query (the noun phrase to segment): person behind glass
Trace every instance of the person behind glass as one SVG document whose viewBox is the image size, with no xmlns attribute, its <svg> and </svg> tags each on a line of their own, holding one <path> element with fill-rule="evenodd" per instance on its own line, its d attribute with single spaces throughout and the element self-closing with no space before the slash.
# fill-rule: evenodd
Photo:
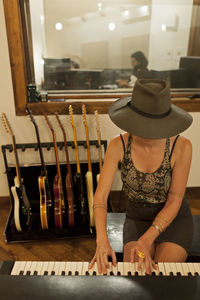
<svg viewBox="0 0 200 300">
<path fill-rule="evenodd" d="M 130 77 L 130 81 L 126 79 L 120 79 L 116 80 L 116 81 L 120 87 L 133 87 L 137 79 L 146 78 L 150 78 L 151 76 L 151 72 L 147 69 L 148 61 L 143 52 L 141 51 L 137 51 L 131 55 L 131 63 L 133 67 L 133 73 Z"/>
<path fill-rule="evenodd" d="M 186 199 L 184 196 L 192 158 L 192 148 L 191 141 L 179 134 L 190 126 L 192 122 L 191 115 L 171 103 L 169 81 L 157 79 L 137 79 L 131 97 L 122 98 L 114 102 L 109 109 L 109 115 L 114 124 L 126 132 L 113 138 L 108 145 L 98 185 L 94 197 L 94 212 L 96 232 L 96 251 L 90 263 L 89 268 L 97 261 L 98 271 L 105 273 L 108 266 L 108 256 L 111 256 L 113 265 L 117 264 L 116 255 L 110 245 L 106 229 L 107 209 L 107 200 L 119 162 L 121 163 L 121 176 L 123 184 L 123 191 L 126 201 L 126 216 L 123 228 L 123 260 L 129 262 L 138 262 L 138 271 L 144 265 L 147 274 L 151 274 L 156 267 L 156 262 L 184 262 L 191 248 L 193 233 L 193 225 L 191 212 Z"/>
</svg>

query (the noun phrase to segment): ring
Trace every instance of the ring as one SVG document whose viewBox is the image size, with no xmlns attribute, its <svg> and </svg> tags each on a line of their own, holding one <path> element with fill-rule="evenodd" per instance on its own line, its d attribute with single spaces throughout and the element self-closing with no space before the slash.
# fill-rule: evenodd
<svg viewBox="0 0 200 300">
<path fill-rule="evenodd" d="M 145 254 L 141 251 L 138 251 L 137 255 L 139 255 L 137 256 L 143 259 L 145 258 Z"/>
</svg>

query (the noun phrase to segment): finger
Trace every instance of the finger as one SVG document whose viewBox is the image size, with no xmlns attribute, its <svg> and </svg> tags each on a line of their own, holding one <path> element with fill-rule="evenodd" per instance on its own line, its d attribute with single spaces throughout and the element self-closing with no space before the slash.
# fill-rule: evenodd
<svg viewBox="0 0 200 300">
<path fill-rule="evenodd" d="M 135 259 L 134 258 L 136 251 L 134 247 L 132 250 L 131 248 L 130 255 L 130 261 L 131 263 L 135 262 Z"/>
<path fill-rule="evenodd" d="M 109 269 L 108 255 L 108 254 L 104 252 L 103 255 L 104 263 L 107 269 L 108 267 Z"/>
<path fill-rule="evenodd" d="M 100 257 L 102 269 L 103 274 L 106 274 L 107 272 L 106 267 L 104 261 L 103 255 L 101 254 L 100 253 Z"/>
<path fill-rule="evenodd" d="M 97 264 L 98 272 L 101 273 L 102 273 L 102 268 L 101 264 L 100 257 L 101 256 L 97 255 Z"/>
<path fill-rule="evenodd" d="M 117 266 L 117 260 L 116 255 L 114 251 L 111 252 L 112 262 L 114 266 Z"/>
<path fill-rule="evenodd" d="M 147 274 L 151 275 L 152 273 L 152 267 L 151 262 L 147 259 L 145 260 L 145 264 L 146 274 Z"/>
<path fill-rule="evenodd" d="M 152 260 L 152 265 L 155 270 L 159 269 L 158 268 L 157 264 Z"/>
<path fill-rule="evenodd" d="M 96 253 L 95 255 L 91 261 L 88 267 L 89 269 L 92 268 L 96 259 Z"/>
<path fill-rule="evenodd" d="M 143 259 L 141 258 L 139 258 L 138 261 L 138 269 L 137 267 L 138 271 L 140 271 L 143 263 Z"/>
</svg>

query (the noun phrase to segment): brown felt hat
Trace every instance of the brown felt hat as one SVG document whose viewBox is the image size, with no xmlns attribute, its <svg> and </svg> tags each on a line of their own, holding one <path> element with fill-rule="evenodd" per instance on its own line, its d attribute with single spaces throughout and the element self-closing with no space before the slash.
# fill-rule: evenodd
<svg viewBox="0 0 200 300">
<path fill-rule="evenodd" d="M 109 109 L 109 115 L 112 121 L 121 129 L 137 136 L 150 139 L 160 139 L 174 136 L 186 130 L 191 124 L 193 120 L 191 115 L 182 109 L 172 104 L 171 103 L 169 81 L 157 79 L 138 79 L 133 89 L 132 97 L 121 98 L 112 103 Z"/>
</svg>

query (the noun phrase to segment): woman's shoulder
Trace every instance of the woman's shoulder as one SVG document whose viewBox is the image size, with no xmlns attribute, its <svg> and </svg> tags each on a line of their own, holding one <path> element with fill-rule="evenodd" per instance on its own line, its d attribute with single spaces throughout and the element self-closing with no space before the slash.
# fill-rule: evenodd
<svg viewBox="0 0 200 300">
<path fill-rule="evenodd" d="M 187 138 L 180 135 L 177 140 L 176 143 L 175 147 L 174 148 L 174 154 L 176 157 L 187 158 L 189 156 L 191 156 L 192 152 L 192 145 L 191 141 Z M 174 137 L 173 142 L 174 142 L 176 137 Z"/>
</svg>

